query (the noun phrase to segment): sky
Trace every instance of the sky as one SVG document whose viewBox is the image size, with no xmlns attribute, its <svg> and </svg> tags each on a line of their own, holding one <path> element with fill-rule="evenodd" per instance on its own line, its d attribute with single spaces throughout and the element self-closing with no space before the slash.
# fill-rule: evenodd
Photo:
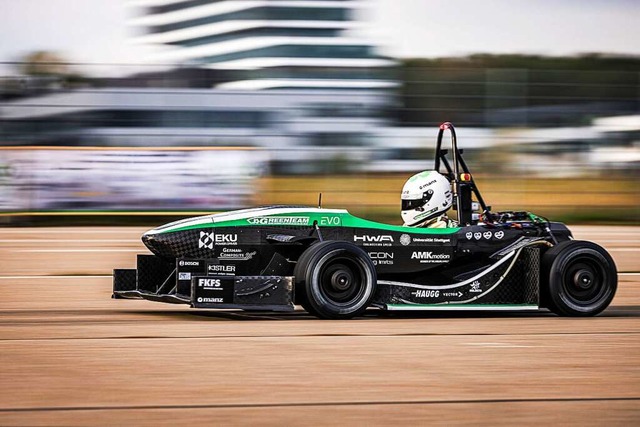
<svg viewBox="0 0 640 427">
<path fill-rule="evenodd" d="M 640 55 L 640 0 L 370 0 L 367 8 L 357 15 L 370 25 L 362 32 L 379 43 L 381 53 L 395 57 L 434 57 L 466 55 L 472 53 L 512 53 L 558 55 L 570 55 L 595 52 L 631 55 Z M 134 10 L 126 6 L 126 0 L 0 0 L 0 62 L 16 61 L 33 50 L 51 50 L 60 52 L 72 62 L 140 64 L 154 51 L 153 47 L 133 44 L 130 40 L 135 31 L 127 25 L 127 19 L 132 17 Z M 109 67 L 96 66 L 92 68 L 101 71 Z"/>
</svg>

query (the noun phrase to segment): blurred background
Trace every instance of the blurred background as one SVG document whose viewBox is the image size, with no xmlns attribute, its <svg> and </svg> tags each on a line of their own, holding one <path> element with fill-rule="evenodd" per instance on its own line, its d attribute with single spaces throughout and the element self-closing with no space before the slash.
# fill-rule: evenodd
<svg viewBox="0 0 640 427">
<path fill-rule="evenodd" d="M 402 184 L 412 173 L 432 167 L 437 125 L 446 120 L 456 124 L 459 143 L 485 198 L 495 209 L 527 210 L 572 223 L 638 223 L 640 195 L 636 182 L 640 175 L 640 3 L 636 1 L 580 1 L 356 0 L 0 0 L 1 19 L 0 76 L 0 220 L 6 224 L 117 222 L 122 224 L 267 204 L 315 204 L 321 191 L 325 207 L 342 207 L 370 219 L 400 223 L 399 200 Z"/>
</svg>

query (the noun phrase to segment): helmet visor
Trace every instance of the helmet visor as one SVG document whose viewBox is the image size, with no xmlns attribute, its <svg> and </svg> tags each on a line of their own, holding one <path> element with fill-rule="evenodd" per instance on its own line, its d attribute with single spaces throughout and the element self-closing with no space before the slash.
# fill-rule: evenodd
<svg viewBox="0 0 640 427">
<path fill-rule="evenodd" d="M 416 209 L 424 206 L 431 199 L 433 195 L 433 190 L 428 190 L 430 191 L 423 193 L 423 198 L 402 200 L 401 203 L 401 210 L 403 211 Z"/>
</svg>

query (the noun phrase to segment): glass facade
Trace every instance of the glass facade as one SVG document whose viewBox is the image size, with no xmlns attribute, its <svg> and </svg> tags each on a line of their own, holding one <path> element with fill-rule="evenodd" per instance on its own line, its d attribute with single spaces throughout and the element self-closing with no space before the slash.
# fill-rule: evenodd
<svg viewBox="0 0 640 427">
<path fill-rule="evenodd" d="M 359 46 L 329 45 L 279 45 L 241 51 L 220 55 L 205 57 L 198 60 L 202 63 L 213 63 L 240 59 L 253 58 L 273 57 L 296 58 L 371 58 L 371 47 L 366 45 Z"/>
<path fill-rule="evenodd" d="M 269 79 L 291 79 L 295 78 L 306 79 L 337 79 L 342 80 L 346 79 L 367 80 L 393 79 L 393 71 L 384 68 L 350 67 L 272 67 L 261 69 L 242 72 L 243 79 L 256 79 L 260 78 Z"/>
<path fill-rule="evenodd" d="M 189 8 L 211 4 L 218 3 L 226 0 L 188 0 L 171 4 L 153 7 L 148 8 L 148 14 L 160 14 L 172 12 Z"/>
<path fill-rule="evenodd" d="M 309 143 L 311 146 L 322 147 L 329 147 L 333 146 L 344 147 L 350 146 L 352 147 L 365 146 L 370 138 L 369 134 L 357 133 L 315 133 L 309 135 Z"/>
<path fill-rule="evenodd" d="M 187 40 L 173 42 L 168 44 L 186 47 L 196 46 L 216 43 L 231 40 L 235 40 L 243 38 L 256 37 L 284 36 L 289 37 L 331 37 L 336 36 L 338 30 L 332 29 L 300 28 L 266 28 L 255 28 L 227 33 L 219 35 L 215 35 L 195 38 Z"/>
<path fill-rule="evenodd" d="M 249 9 L 216 15 L 202 17 L 168 24 L 150 27 L 150 33 L 162 33 L 204 25 L 234 20 L 263 20 L 282 21 L 293 20 L 298 21 L 302 20 L 315 21 L 344 21 L 348 20 L 347 10 L 343 8 L 320 8 L 296 7 L 255 7 Z"/>
<path fill-rule="evenodd" d="M 189 0 L 180 2 L 161 6 L 152 7 L 148 8 L 148 14 L 162 14 L 190 8 L 228 1 L 229 0 Z M 334 1 L 351 1 L 349 0 L 331 0 Z M 301 0 L 304 1 L 310 1 L 308 0 Z"/>
<path fill-rule="evenodd" d="M 47 135 L 53 138 L 57 135 L 61 135 L 75 132 L 81 129 L 100 128 L 197 128 L 201 129 L 214 128 L 262 128 L 269 125 L 267 119 L 268 113 L 259 111 L 171 110 L 153 110 L 105 109 L 47 116 L 43 118 L 34 117 L 26 119 L 0 121 L 0 134 L 5 141 L 28 141 L 41 135 Z"/>
</svg>

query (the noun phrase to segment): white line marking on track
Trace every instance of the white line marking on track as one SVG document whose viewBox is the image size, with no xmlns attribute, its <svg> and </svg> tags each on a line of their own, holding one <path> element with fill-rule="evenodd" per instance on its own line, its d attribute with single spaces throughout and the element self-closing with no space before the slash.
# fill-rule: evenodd
<svg viewBox="0 0 640 427">
<path fill-rule="evenodd" d="M 139 243 L 134 239 L 55 239 L 49 240 L 37 239 L 0 239 L 0 243 L 33 243 L 37 244 L 58 243 L 134 243 L 132 242 Z"/>
<path fill-rule="evenodd" d="M 70 253 L 93 252 L 142 252 L 142 249 L 93 249 L 88 248 L 84 249 L 26 249 L 16 250 L 16 252 L 39 253 Z"/>
<path fill-rule="evenodd" d="M 613 252 L 640 252 L 640 249 L 638 248 L 607 248 L 608 251 Z"/>
<path fill-rule="evenodd" d="M 604 245 L 617 244 L 631 244 L 636 245 L 640 244 L 640 240 L 618 240 L 598 239 L 592 239 L 592 241 L 597 242 Z"/>
<path fill-rule="evenodd" d="M 577 234 L 579 236 L 583 234 L 590 235 L 623 236 L 635 235 L 639 234 L 637 230 L 634 226 L 630 226 L 628 230 L 608 230 L 610 231 L 604 230 L 575 229 L 579 227 L 568 227 L 573 230 L 573 234 Z"/>
<path fill-rule="evenodd" d="M 28 234 L 35 234 L 39 235 L 50 234 L 89 234 L 93 235 L 98 234 L 111 234 L 119 232 L 127 232 L 126 228 L 120 229 L 87 229 L 83 230 L 79 229 L 66 229 L 62 228 L 53 230 L 54 229 L 27 229 L 27 230 L 16 228 L 5 228 L 0 230 L 0 234 L 5 233 Z M 148 228 L 144 230 L 145 232 Z"/>
<path fill-rule="evenodd" d="M 28 279 L 32 280 L 35 279 L 79 279 L 100 278 L 112 278 L 112 275 L 81 275 L 73 276 L 69 275 L 51 276 L 26 275 L 25 275 L 23 276 L 0 276 L 0 280 L 5 280 Z"/>
<path fill-rule="evenodd" d="M 464 345 L 484 347 L 497 348 L 524 348 L 537 347 L 539 346 L 525 345 L 513 344 L 493 342 L 487 342 L 485 343 L 463 343 Z"/>
<path fill-rule="evenodd" d="M 622 272 L 617 274 L 620 276 L 640 276 L 640 273 L 636 272 Z"/>
</svg>

